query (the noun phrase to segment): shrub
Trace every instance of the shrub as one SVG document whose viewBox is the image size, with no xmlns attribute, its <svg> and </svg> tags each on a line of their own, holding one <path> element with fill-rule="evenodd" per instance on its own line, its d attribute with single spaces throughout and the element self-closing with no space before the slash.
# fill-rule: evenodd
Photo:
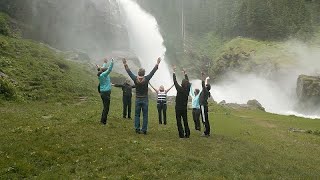
<svg viewBox="0 0 320 180">
<path fill-rule="evenodd" d="M 0 34 L 2 34 L 6 36 L 9 36 L 10 34 L 10 29 L 8 20 L 8 16 L 2 13 L 0 13 Z"/>
<path fill-rule="evenodd" d="M 1 77 L 0 78 L 0 97 L 4 97 L 7 100 L 11 100 L 16 98 L 16 91 L 15 87 L 7 78 Z"/>
</svg>

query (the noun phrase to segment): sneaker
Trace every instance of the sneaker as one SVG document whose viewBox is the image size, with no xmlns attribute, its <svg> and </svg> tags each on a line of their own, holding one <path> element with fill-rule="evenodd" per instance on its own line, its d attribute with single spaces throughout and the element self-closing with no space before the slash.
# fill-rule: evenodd
<svg viewBox="0 0 320 180">
<path fill-rule="evenodd" d="M 143 131 L 141 132 L 145 135 L 147 135 L 147 131 Z"/>
</svg>

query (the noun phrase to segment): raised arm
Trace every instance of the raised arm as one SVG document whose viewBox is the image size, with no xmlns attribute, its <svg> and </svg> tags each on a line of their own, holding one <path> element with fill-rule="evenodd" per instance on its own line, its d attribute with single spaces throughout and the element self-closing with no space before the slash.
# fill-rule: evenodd
<svg viewBox="0 0 320 180">
<path fill-rule="evenodd" d="M 176 75 L 175 70 L 176 72 L 176 68 L 174 65 L 173 70 L 173 77 L 174 85 L 177 91 L 183 91 L 183 89 L 178 83 L 176 79 Z"/>
<path fill-rule="evenodd" d="M 195 96 L 192 86 L 190 86 L 190 93 L 189 93 L 192 98 L 196 97 Z"/>
<path fill-rule="evenodd" d="M 184 67 L 182 71 L 185 77 L 185 79 L 189 81 L 189 79 L 185 69 Z"/>
<path fill-rule="evenodd" d="M 149 81 L 149 84 L 153 90 L 157 93 L 158 93 L 158 90 L 153 87 Z"/>
<path fill-rule="evenodd" d="M 109 75 L 111 72 L 113 68 L 114 62 L 113 58 L 111 61 L 111 63 L 108 69 L 101 74 L 103 76 Z"/>
<path fill-rule="evenodd" d="M 174 86 L 174 83 L 170 88 L 166 90 L 166 93 L 170 91 Z"/>
<path fill-rule="evenodd" d="M 157 63 L 151 72 L 146 76 L 146 80 L 149 81 L 153 76 L 158 69 L 158 67 L 161 61 L 161 60 L 160 56 L 157 60 Z"/>
<path fill-rule="evenodd" d="M 205 86 L 205 75 L 202 71 L 201 73 L 202 87 L 203 89 L 207 88 Z"/>
<path fill-rule="evenodd" d="M 132 73 L 128 66 L 127 61 L 124 57 L 123 62 L 124 66 L 126 71 L 132 80 L 135 81 L 137 77 L 137 76 Z"/>
</svg>

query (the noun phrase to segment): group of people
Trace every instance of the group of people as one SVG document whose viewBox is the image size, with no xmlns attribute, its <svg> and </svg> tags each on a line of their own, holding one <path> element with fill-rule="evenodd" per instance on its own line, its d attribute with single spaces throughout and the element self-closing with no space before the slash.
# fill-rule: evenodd
<svg viewBox="0 0 320 180">
<path fill-rule="evenodd" d="M 192 114 L 196 130 L 201 131 L 200 116 L 205 129 L 202 137 L 210 137 L 210 125 L 208 117 L 208 99 L 210 96 L 210 92 L 211 86 L 207 82 L 209 78 L 205 78 L 204 73 L 201 74 L 202 82 L 202 90 L 197 89 L 193 89 L 185 69 L 182 70 L 184 77 L 181 84 L 177 83 L 176 72 L 176 67 L 173 67 L 173 80 L 174 84 L 167 90 L 162 86 L 158 89 L 154 88 L 149 82 L 158 69 L 162 58 L 158 58 L 156 64 L 150 73 L 147 76 L 144 68 L 140 68 L 136 76 L 129 68 L 126 58 L 122 60 L 125 69 L 131 79 L 135 85 L 131 85 L 129 79 L 123 84 L 112 84 L 109 75 L 113 68 L 114 62 L 112 58 L 110 64 L 108 67 L 106 58 L 103 65 L 103 67 L 97 66 L 99 83 L 98 89 L 103 103 L 103 109 L 101 117 L 101 123 L 106 126 L 108 116 L 110 103 L 111 87 L 113 86 L 122 88 L 123 92 L 123 118 L 127 117 L 131 120 L 131 109 L 132 89 L 136 88 L 135 110 L 134 125 L 136 134 L 147 134 L 148 128 L 148 84 L 157 94 L 157 104 L 159 124 L 167 125 L 167 117 L 166 113 L 167 109 L 167 94 L 174 86 L 177 91 L 175 107 L 176 120 L 178 132 L 180 138 L 190 138 L 190 129 L 188 123 L 188 100 L 189 94 L 192 98 Z M 141 111 L 143 115 L 142 127 L 140 121 Z"/>
</svg>

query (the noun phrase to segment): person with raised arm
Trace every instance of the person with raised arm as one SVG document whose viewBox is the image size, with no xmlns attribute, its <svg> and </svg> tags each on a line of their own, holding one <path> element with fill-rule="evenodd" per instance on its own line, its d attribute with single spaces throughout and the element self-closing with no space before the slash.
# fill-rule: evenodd
<svg viewBox="0 0 320 180">
<path fill-rule="evenodd" d="M 211 88 L 211 86 L 212 85 L 208 84 L 209 77 L 208 76 L 205 80 L 205 75 L 202 71 L 201 75 L 202 77 L 202 92 L 200 93 L 199 104 L 200 102 L 201 115 L 202 121 L 204 124 L 205 128 L 204 133 L 200 136 L 205 137 L 209 137 L 210 135 L 210 124 L 208 116 L 208 98 L 212 97 L 211 96 L 210 92 Z"/>
<path fill-rule="evenodd" d="M 102 66 L 101 66 L 97 64 L 96 65 L 98 72 L 101 71 L 106 71 L 108 68 L 108 59 L 106 58 L 104 58 L 103 61 L 104 62 Z M 99 82 L 98 89 L 99 94 L 100 92 L 100 84 Z"/>
<path fill-rule="evenodd" d="M 101 117 L 101 124 L 106 125 L 107 123 L 107 118 L 109 111 L 110 102 L 111 88 L 111 83 L 109 74 L 110 74 L 113 68 L 114 60 L 112 59 L 109 67 L 108 68 L 108 69 L 103 68 L 99 68 L 98 70 L 98 74 L 97 74 L 99 81 L 99 91 L 103 104 L 103 109 Z"/>
<path fill-rule="evenodd" d="M 153 90 L 157 93 L 157 106 L 158 112 L 159 124 L 162 124 L 162 113 L 163 115 L 163 124 L 166 125 L 167 123 L 167 118 L 166 114 L 167 108 L 167 93 L 173 88 L 174 84 L 169 88 L 170 89 L 165 90 L 163 85 L 160 86 L 158 90 L 153 87 L 149 81 L 149 84 Z"/>
<path fill-rule="evenodd" d="M 176 68 L 174 65 L 173 70 L 173 77 L 174 85 L 177 91 L 176 102 L 175 109 L 177 125 L 179 136 L 181 138 L 189 138 L 190 136 L 190 130 L 188 125 L 187 112 L 188 97 L 189 95 L 191 85 L 190 83 L 186 72 L 184 68 L 183 71 L 183 73 L 185 77 L 186 78 L 182 80 L 182 84 L 180 86 L 178 83 L 176 77 Z M 182 119 L 183 121 L 184 129 L 182 126 Z"/>
<path fill-rule="evenodd" d="M 123 94 L 123 118 L 129 117 L 127 118 L 130 119 L 131 119 L 131 112 L 132 96 L 132 89 L 135 88 L 135 85 L 132 85 L 130 84 L 130 80 L 126 80 L 125 83 L 121 84 L 114 84 L 115 87 L 122 88 Z"/>
<path fill-rule="evenodd" d="M 138 72 L 138 76 L 133 74 L 129 68 L 128 63 L 127 65 L 127 61 L 124 57 L 123 62 L 124 66 L 127 72 L 130 77 L 134 82 L 136 89 L 135 113 L 135 129 L 136 133 L 140 134 L 142 133 L 146 135 L 147 134 L 148 124 L 148 84 L 150 80 L 158 69 L 158 67 L 161 61 L 161 58 L 158 58 L 155 66 L 151 72 L 146 76 L 145 75 L 145 69 L 141 68 L 140 68 Z M 142 110 L 143 116 L 143 121 L 142 130 L 140 127 L 140 116 Z"/>
<path fill-rule="evenodd" d="M 200 113 L 201 113 L 199 100 L 200 94 L 200 90 L 198 89 L 193 90 L 192 86 L 191 85 L 190 91 L 190 95 L 192 99 L 192 114 L 195 126 L 195 130 L 201 131 L 200 120 Z"/>
</svg>

